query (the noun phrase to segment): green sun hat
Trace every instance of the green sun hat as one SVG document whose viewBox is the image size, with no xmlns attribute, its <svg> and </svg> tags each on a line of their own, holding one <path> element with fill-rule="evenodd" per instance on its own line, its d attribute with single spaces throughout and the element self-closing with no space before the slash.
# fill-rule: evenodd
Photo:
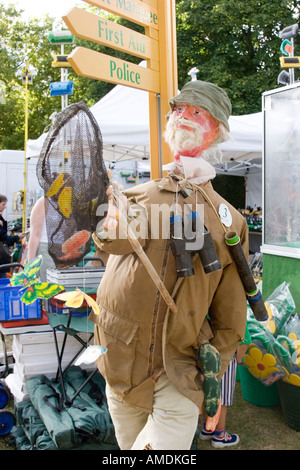
<svg viewBox="0 0 300 470">
<path fill-rule="evenodd" d="M 232 108 L 231 103 L 228 96 L 224 90 L 213 83 L 196 80 L 184 85 L 180 93 L 168 101 L 172 111 L 176 105 L 186 103 L 192 106 L 198 106 L 207 109 L 213 117 L 224 124 L 228 131 L 230 130 L 228 120 L 231 114 Z"/>
</svg>

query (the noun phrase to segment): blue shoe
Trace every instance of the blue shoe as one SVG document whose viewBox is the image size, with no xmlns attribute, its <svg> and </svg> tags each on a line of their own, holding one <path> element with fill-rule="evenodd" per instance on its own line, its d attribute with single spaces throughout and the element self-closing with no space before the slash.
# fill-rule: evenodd
<svg viewBox="0 0 300 470">
<path fill-rule="evenodd" d="M 214 448 L 224 448 L 228 447 L 233 446 L 239 443 L 239 436 L 235 434 L 231 434 L 231 435 L 225 431 L 224 431 L 219 434 L 215 432 L 211 443 Z"/>
<path fill-rule="evenodd" d="M 199 435 L 199 438 L 202 440 L 209 440 L 213 439 L 214 435 L 215 435 L 214 431 L 208 431 L 204 429 L 203 428 Z"/>
</svg>

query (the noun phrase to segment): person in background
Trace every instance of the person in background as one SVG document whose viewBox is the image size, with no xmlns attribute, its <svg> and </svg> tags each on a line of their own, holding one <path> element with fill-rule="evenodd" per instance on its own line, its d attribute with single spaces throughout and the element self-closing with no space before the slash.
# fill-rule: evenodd
<svg viewBox="0 0 300 470">
<path fill-rule="evenodd" d="M 17 243 L 26 236 L 26 233 L 22 233 L 18 235 L 8 235 L 7 232 L 7 222 L 3 217 L 3 212 L 5 209 L 7 205 L 7 197 L 4 195 L 0 194 L 0 242 L 10 247 Z M 4 278 L 6 277 L 6 273 L 9 272 L 9 268 L 4 272 L 0 272 L 0 278 Z"/>
<path fill-rule="evenodd" d="M 35 258 L 37 256 L 42 255 L 43 261 L 39 273 L 40 280 L 43 282 L 47 282 L 47 269 L 51 268 L 55 270 L 55 264 L 52 258 L 48 252 L 48 239 L 46 227 L 45 208 L 45 198 L 41 197 L 35 204 L 32 209 L 30 216 L 30 235 L 28 243 L 28 252 L 27 254 L 28 262 Z"/>
</svg>

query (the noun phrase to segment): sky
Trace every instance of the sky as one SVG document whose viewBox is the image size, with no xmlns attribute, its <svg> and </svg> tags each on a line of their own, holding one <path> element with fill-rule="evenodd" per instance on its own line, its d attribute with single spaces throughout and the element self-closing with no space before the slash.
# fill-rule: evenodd
<svg viewBox="0 0 300 470">
<path fill-rule="evenodd" d="M 80 6 L 80 3 L 84 4 L 86 2 L 79 0 L 0 0 L 0 3 L 4 4 L 4 6 L 8 6 L 10 3 L 15 4 L 18 9 L 23 9 L 24 11 L 23 18 L 27 19 L 34 16 L 37 17 L 42 17 L 43 15 L 48 13 L 50 16 L 59 19 L 71 8 L 74 6 Z"/>
</svg>

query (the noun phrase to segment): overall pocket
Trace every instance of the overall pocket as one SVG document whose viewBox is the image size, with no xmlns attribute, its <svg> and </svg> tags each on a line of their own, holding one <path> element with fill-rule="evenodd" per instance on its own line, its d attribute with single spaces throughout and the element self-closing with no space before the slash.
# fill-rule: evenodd
<svg viewBox="0 0 300 470">
<path fill-rule="evenodd" d="M 101 357 L 99 363 L 101 370 L 104 363 L 103 375 L 111 387 L 120 391 L 120 393 L 125 393 L 132 387 L 132 370 L 135 357 L 138 325 L 107 310 L 100 306 L 100 312 L 98 324 L 99 330 L 100 344 L 107 348 L 107 353 Z"/>
</svg>

